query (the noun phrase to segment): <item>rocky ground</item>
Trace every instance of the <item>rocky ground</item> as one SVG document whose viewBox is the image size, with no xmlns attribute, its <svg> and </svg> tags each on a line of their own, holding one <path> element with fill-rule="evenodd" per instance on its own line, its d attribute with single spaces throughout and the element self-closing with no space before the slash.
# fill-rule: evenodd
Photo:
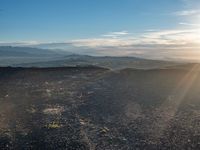
<svg viewBox="0 0 200 150">
<path fill-rule="evenodd" d="M 176 149 L 200 149 L 200 80 L 199 67 L 194 65 L 184 68 L 174 68 L 147 70 L 141 70 L 127 69 L 116 72 L 101 68 L 93 67 L 50 68 L 46 69 L 28 68 L 30 69 L 16 68 L 0 68 L 0 149 L 38 149 L 57 149 L 80 150 L 103 150 L 101 149 L 111 150 Z"/>
</svg>

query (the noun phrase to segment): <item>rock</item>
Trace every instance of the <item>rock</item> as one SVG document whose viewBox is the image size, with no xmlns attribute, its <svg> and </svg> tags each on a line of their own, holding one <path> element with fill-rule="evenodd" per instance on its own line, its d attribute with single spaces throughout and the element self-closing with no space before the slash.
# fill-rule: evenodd
<svg viewBox="0 0 200 150">
<path fill-rule="evenodd" d="M 108 132 L 104 129 L 103 128 L 100 132 L 103 134 L 107 133 Z"/>
<path fill-rule="evenodd" d="M 122 139 L 123 141 L 127 141 L 127 140 L 124 136 Z"/>
<path fill-rule="evenodd" d="M 111 131 L 106 127 L 103 128 L 107 131 Z"/>
<path fill-rule="evenodd" d="M 86 94 L 90 95 L 94 93 L 93 91 L 90 91 Z"/>
<path fill-rule="evenodd" d="M 79 121 L 81 125 L 85 125 L 86 124 L 84 120 L 83 119 L 79 119 Z"/>
<path fill-rule="evenodd" d="M 105 127 L 101 129 L 100 133 L 104 134 L 108 132 L 109 131 L 111 131 L 106 127 Z"/>
</svg>

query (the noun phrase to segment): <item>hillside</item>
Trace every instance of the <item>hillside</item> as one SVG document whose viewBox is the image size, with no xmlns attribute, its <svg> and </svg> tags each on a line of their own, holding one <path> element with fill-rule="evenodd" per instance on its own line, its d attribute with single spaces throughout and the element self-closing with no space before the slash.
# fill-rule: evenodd
<svg viewBox="0 0 200 150">
<path fill-rule="evenodd" d="M 0 148 L 19 149 L 78 149 L 82 150 L 93 149 L 101 150 L 102 149 L 167 149 L 199 149 L 200 132 L 199 125 L 200 103 L 199 101 L 200 69 L 200 64 L 193 64 L 185 66 L 161 69 L 146 70 L 138 69 L 126 69 L 116 72 L 110 70 L 97 67 L 81 67 L 47 68 L 0 68 Z"/>
</svg>

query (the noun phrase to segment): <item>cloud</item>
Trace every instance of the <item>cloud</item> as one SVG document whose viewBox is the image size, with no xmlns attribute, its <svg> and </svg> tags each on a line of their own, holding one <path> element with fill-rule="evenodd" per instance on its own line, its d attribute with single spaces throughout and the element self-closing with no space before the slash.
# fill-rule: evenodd
<svg viewBox="0 0 200 150">
<path fill-rule="evenodd" d="M 200 13 L 200 11 L 198 10 L 185 10 L 181 11 L 178 11 L 173 13 L 174 15 L 179 16 L 190 16 L 199 15 Z"/>
<path fill-rule="evenodd" d="M 102 37 L 79 39 L 72 40 L 61 42 L 39 42 L 33 41 L 13 42 L 7 43 L 9 42 L 0 42 L 0 45 L 24 46 L 28 46 L 40 48 L 46 48 L 61 49 L 76 53 L 83 54 L 93 55 L 98 56 L 103 56 L 107 55 L 112 56 L 138 56 L 142 57 L 160 59 L 168 57 L 168 58 L 173 57 L 195 57 L 200 59 L 200 32 L 199 28 L 190 28 L 186 29 L 161 30 L 149 30 L 144 32 L 139 35 L 135 36 L 128 32 L 109 32 L 116 35 L 123 35 L 116 38 L 106 36 L 108 37 Z"/>
<path fill-rule="evenodd" d="M 105 37 L 109 37 L 116 38 L 123 36 L 125 36 L 131 34 L 127 31 L 122 31 L 118 32 L 110 32 L 101 36 Z"/>
<path fill-rule="evenodd" d="M 93 48 L 102 47 L 120 47 L 132 45 L 133 41 L 131 39 L 125 38 L 127 39 L 117 38 L 116 39 L 110 38 L 95 38 L 91 39 L 85 39 L 73 40 L 71 41 L 74 46 L 83 47 L 89 47 Z"/>
<path fill-rule="evenodd" d="M 127 34 L 120 32 L 116 32 L 114 33 L 125 35 L 130 35 L 128 36 L 115 38 L 109 37 L 92 38 L 80 39 L 71 40 L 63 42 L 43 42 L 31 41 L 9 42 L 0 42 L 1 46 L 5 45 L 20 46 L 29 46 L 46 47 L 51 48 L 49 47 L 58 48 L 63 48 L 74 47 L 95 48 L 129 48 L 138 47 L 136 48 L 143 47 L 147 48 L 150 47 L 164 47 L 169 48 L 167 49 L 174 48 L 173 49 L 181 46 L 181 45 L 185 46 L 186 45 L 199 45 L 200 43 L 200 30 L 193 28 L 195 29 L 169 30 L 150 30 L 141 34 L 137 36 L 132 36 L 132 34 Z M 195 25 L 193 24 L 185 23 L 181 23 L 179 24 L 188 25 Z"/>
<path fill-rule="evenodd" d="M 168 57 L 168 58 L 173 57 L 182 57 L 180 58 L 186 57 L 191 58 L 195 56 L 200 58 L 200 34 L 198 29 L 189 29 L 177 30 L 163 30 L 147 32 L 143 33 L 136 37 L 128 36 L 114 39 L 112 38 L 101 38 L 83 39 L 75 40 L 71 41 L 71 44 L 81 49 L 83 48 L 87 48 L 87 53 L 91 54 L 92 53 L 98 55 L 125 56 L 123 55 L 134 56 L 138 56 L 142 57 L 160 59 Z"/>
<path fill-rule="evenodd" d="M 200 27 L 200 24 L 189 23 L 185 22 L 181 22 L 178 24 L 182 25 L 195 27 Z"/>
<path fill-rule="evenodd" d="M 40 43 L 41 42 L 33 41 L 18 41 L 10 42 L 0 41 L 0 46 L 26 46 L 35 45 L 39 45 Z"/>
<path fill-rule="evenodd" d="M 161 30 L 158 29 L 149 29 L 145 30 L 145 32 L 156 32 Z"/>
<path fill-rule="evenodd" d="M 200 1 L 198 0 L 181 0 L 183 3 L 185 7 L 190 8 L 197 8 L 197 11 L 200 5 Z"/>
<path fill-rule="evenodd" d="M 141 34 L 137 36 L 132 36 L 132 34 L 127 34 L 120 32 L 115 32 L 115 34 L 126 35 L 130 35 L 128 36 L 115 38 L 109 37 L 89 38 L 83 39 L 79 39 L 71 40 L 63 42 L 43 42 L 31 41 L 9 42 L 0 42 L 0 45 L 25 46 L 51 47 L 55 48 L 59 47 L 60 48 L 74 47 L 95 48 L 128 48 L 144 46 L 145 47 L 158 47 L 175 48 L 180 46 L 181 45 L 185 46 L 186 45 L 199 45 L 200 43 L 200 29 L 196 28 L 192 29 L 188 28 L 190 29 L 168 30 L 149 30 L 148 32 L 144 32 Z M 181 23 L 179 24 L 188 25 L 195 25 L 193 24 L 185 23 Z"/>
</svg>

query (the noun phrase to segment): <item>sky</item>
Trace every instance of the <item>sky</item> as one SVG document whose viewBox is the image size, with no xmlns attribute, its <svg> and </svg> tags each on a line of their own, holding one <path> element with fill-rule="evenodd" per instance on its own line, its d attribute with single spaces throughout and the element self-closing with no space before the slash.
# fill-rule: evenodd
<svg viewBox="0 0 200 150">
<path fill-rule="evenodd" d="M 167 58 L 192 59 L 200 59 L 200 0 L 0 0 L 0 45 L 23 46 L 58 49 L 63 49 L 67 51 L 84 54 L 102 56 L 135 56 L 160 59 Z"/>
</svg>

